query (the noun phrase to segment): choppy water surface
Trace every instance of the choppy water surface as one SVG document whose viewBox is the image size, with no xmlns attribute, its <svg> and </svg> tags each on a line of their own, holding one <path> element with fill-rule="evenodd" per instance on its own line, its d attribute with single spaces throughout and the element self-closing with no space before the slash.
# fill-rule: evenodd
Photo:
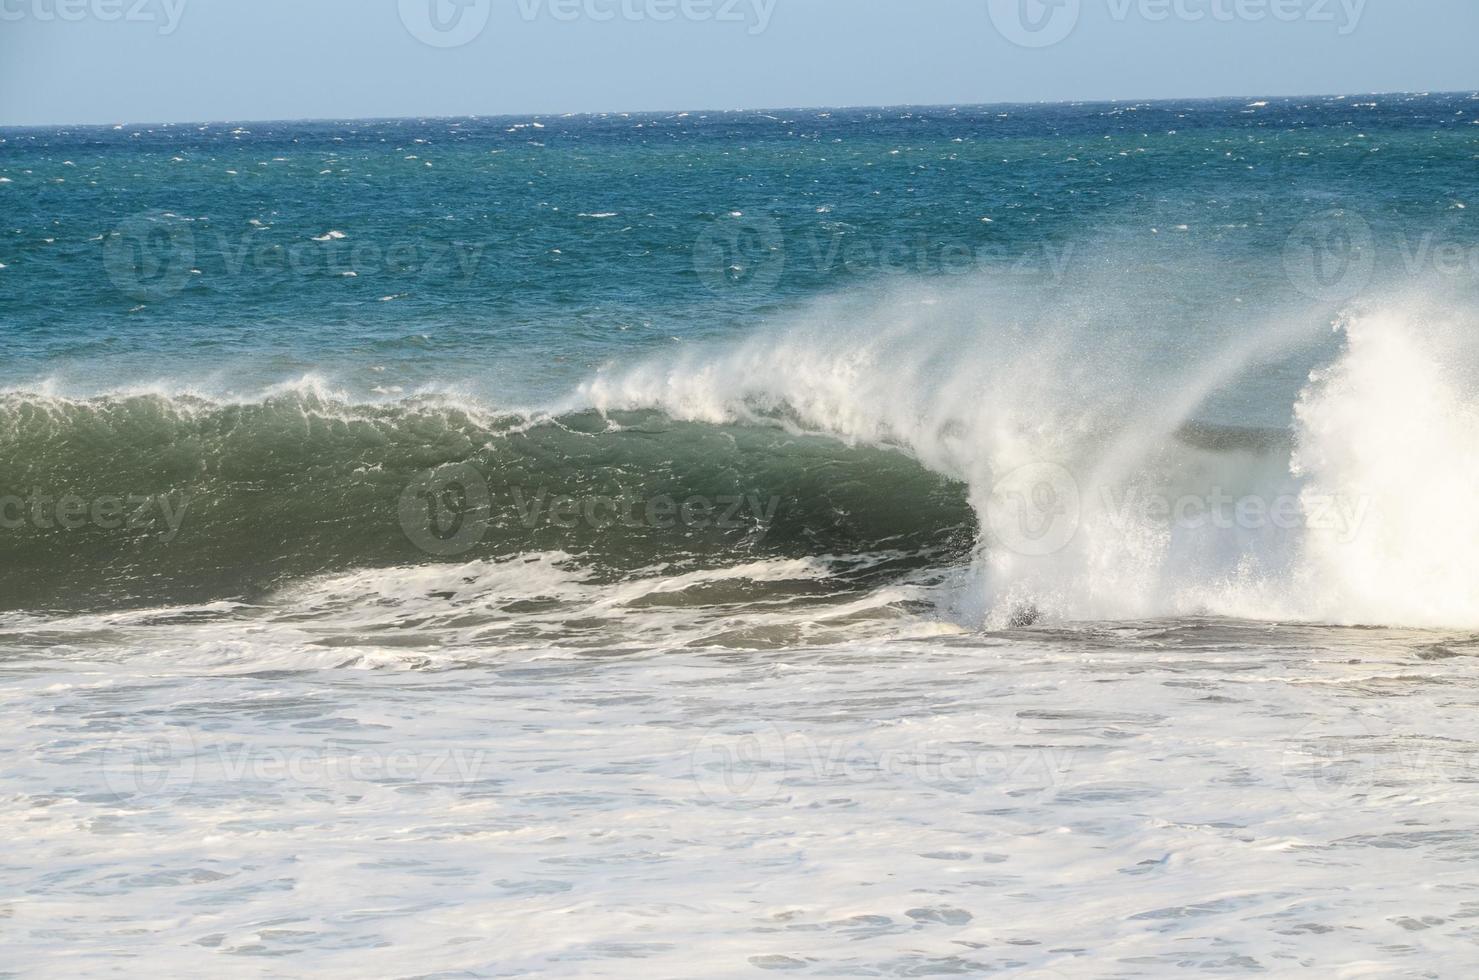
<svg viewBox="0 0 1479 980">
<path fill-rule="evenodd" d="M 575 653 L 497 652 L 458 625 L 363 632 L 199 610 L 141 619 L 111 617 L 7 633 L 6 756 L 24 761 L 6 777 L 8 958 L 13 968 L 92 971 L 146 964 L 171 971 L 370 971 L 380 975 L 739 975 L 765 968 L 823 975 L 1159 976 L 1180 972 L 1425 976 L 1460 974 L 1473 959 L 1475 774 L 1473 636 L 1189 620 L 870 640 L 867 614 L 839 606 L 827 612 L 858 638 L 829 646 L 786 646 L 780 629 L 763 649 L 592 647 Z"/>
<path fill-rule="evenodd" d="M 1476 960 L 1474 654 L 1479 651 L 1479 348 L 1476 96 L 1461 94 L 1286 101 L 0 131 L 0 652 L 5 710 L 0 918 L 9 968 L 21 973 L 192 972 L 414 976 L 983 975 L 1122 977 L 1183 975 L 1458 976 Z"/>
</svg>

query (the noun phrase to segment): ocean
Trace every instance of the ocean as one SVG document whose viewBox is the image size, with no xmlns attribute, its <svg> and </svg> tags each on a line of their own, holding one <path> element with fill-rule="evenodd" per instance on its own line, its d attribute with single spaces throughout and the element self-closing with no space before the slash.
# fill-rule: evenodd
<svg viewBox="0 0 1479 980">
<path fill-rule="evenodd" d="M 1479 960 L 1479 565 L 1479 93 L 1197 101 L 0 129 L 0 740 L 2 972 L 398 976 L 923 976 L 1458 976 Z"/>
</svg>

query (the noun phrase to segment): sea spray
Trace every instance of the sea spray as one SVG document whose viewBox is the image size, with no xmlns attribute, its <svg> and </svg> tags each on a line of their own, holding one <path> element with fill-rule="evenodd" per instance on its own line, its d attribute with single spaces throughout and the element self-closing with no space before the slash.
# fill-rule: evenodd
<svg viewBox="0 0 1479 980">
<path fill-rule="evenodd" d="M 1466 318 L 1413 303 L 1342 320 L 1347 349 L 1336 363 L 1313 374 L 1296 407 L 1298 446 L 1292 461 L 1293 471 L 1302 477 L 1308 502 L 1320 496 L 1369 497 L 1375 502 L 1359 534 L 1347 537 L 1319 528 L 1308 531 L 1295 583 L 1310 616 L 1337 622 L 1469 627 L 1479 626 L 1479 395 L 1474 324 Z"/>
<path fill-rule="evenodd" d="M 892 449 L 965 486 L 980 536 L 940 613 L 968 625 L 1003 626 L 1035 622 L 1216 614 L 1340 622 L 1463 627 L 1479 623 L 1474 567 L 1479 540 L 1479 510 L 1469 505 L 1467 489 L 1479 483 L 1479 435 L 1471 376 L 1450 365 L 1474 362 L 1456 327 L 1434 328 L 1413 308 L 1344 320 L 1349 343 L 1329 345 L 1325 363 L 1288 407 L 1288 430 L 1209 425 L 1197 416 L 1207 401 L 1295 347 L 1309 345 L 1322 324 L 1304 309 L 1213 349 L 1132 349 L 1069 309 L 988 306 L 972 288 L 922 288 L 870 301 L 865 315 L 844 300 L 820 304 L 794 323 L 727 349 L 693 351 L 599 374 L 581 389 L 580 398 L 604 412 L 656 407 L 674 418 L 766 425 Z"/>
</svg>

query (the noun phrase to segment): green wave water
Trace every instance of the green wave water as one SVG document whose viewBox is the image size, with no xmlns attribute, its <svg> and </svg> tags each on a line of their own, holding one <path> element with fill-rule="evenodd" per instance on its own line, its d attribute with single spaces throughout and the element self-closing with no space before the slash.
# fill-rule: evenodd
<svg viewBox="0 0 1479 980">
<path fill-rule="evenodd" d="M 1343 500 L 1388 484 L 1357 464 L 1361 431 L 1378 431 L 1413 406 L 1395 404 L 1353 420 L 1345 405 L 1385 394 L 1363 374 L 1344 387 L 1311 380 L 1367 364 L 1383 330 L 1415 364 L 1468 363 L 1427 334 L 1452 332 L 1479 308 L 1479 229 L 1471 220 L 1479 95 L 1459 93 L 1344 98 L 488 119 L 174 125 L 0 130 L 0 331 L 0 609 L 62 609 L 254 597 L 329 572 L 560 552 L 605 575 L 759 559 L 898 551 L 907 566 L 971 567 L 991 581 L 990 616 L 1040 606 L 1087 613 L 1166 608 L 1191 582 L 1198 597 L 1257 566 L 1283 582 L 1310 541 L 1234 534 L 1211 542 L 1149 528 L 1084 530 L 1066 569 L 1023 576 L 992 526 L 1004 479 L 1042 465 L 1065 467 L 1092 507 L 1129 487 L 1290 497 L 1333 482 Z M 1443 407 L 1418 418 L 1462 417 L 1471 389 L 1463 377 L 1431 377 Z M 1359 562 L 1404 564 L 1401 545 L 1388 543 Z M 1130 580 L 1093 584 L 1103 568 L 1138 570 Z M 1429 457 L 1463 456 L 1452 434 Z M 1374 608 L 1369 597 L 1328 607 Z"/>
</svg>

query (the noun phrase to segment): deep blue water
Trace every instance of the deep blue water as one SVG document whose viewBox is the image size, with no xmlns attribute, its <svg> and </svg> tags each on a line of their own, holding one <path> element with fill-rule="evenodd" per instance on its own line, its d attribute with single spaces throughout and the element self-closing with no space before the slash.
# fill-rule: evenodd
<svg viewBox="0 0 1479 980">
<path fill-rule="evenodd" d="M 235 596 L 329 570 L 424 560 L 397 517 L 397 500 L 426 468 L 477 464 L 494 485 L 550 485 L 575 494 L 751 494 L 790 501 L 769 534 L 521 533 L 515 520 L 483 542 L 494 556 L 563 549 L 630 566 L 674 554 L 723 562 L 747 556 L 863 553 L 884 545 L 960 558 L 979 532 L 980 488 L 1024 446 L 1083 467 L 1113 431 L 1144 430 L 1128 454 L 1154 460 L 1156 440 L 1184 425 L 1240 430 L 1218 446 L 1284 446 L 1310 371 L 1333 362 L 1345 340 L 1329 326 L 1350 311 L 1415 292 L 1470 311 L 1478 277 L 1479 95 L 1454 94 L 1247 101 L 513 118 L 129 126 L 0 131 L 0 495 L 176 495 L 196 501 L 179 537 L 56 531 L 31 518 L 3 540 L 9 605 L 57 604 L 61 581 L 108 601 Z M 1253 466 L 1272 492 L 1290 477 L 1288 458 Z"/>
<path fill-rule="evenodd" d="M 571 388 L 608 360 L 634 359 L 667 346 L 731 337 L 802 311 L 810 300 L 924 280 L 971 278 L 995 285 L 1009 314 L 1027 293 L 1071 304 L 1099 303 L 1104 329 L 1132 329 L 1149 344 L 1194 344 L 1232 333 L 1303 297 L 1290 286 L 1283 259 L 1292 229 L 1331 208 L 1353 209 L 1375 230 L 1387 267 L 1399 267 L 1401 246 L 1428 233 L 1470 245 L 1479 239 L 1459 202 L 1474 188 L 1479 98 L 1459 95 L 1082 105 L 141 126 L 0 130 L 0 326 L 8 340 L 0 384 L 97 391 L 159 380 L 243 391 L 317 372 L 360 393 L 461 385 L 496 403 L 527 404 Z"/>
</svg>

